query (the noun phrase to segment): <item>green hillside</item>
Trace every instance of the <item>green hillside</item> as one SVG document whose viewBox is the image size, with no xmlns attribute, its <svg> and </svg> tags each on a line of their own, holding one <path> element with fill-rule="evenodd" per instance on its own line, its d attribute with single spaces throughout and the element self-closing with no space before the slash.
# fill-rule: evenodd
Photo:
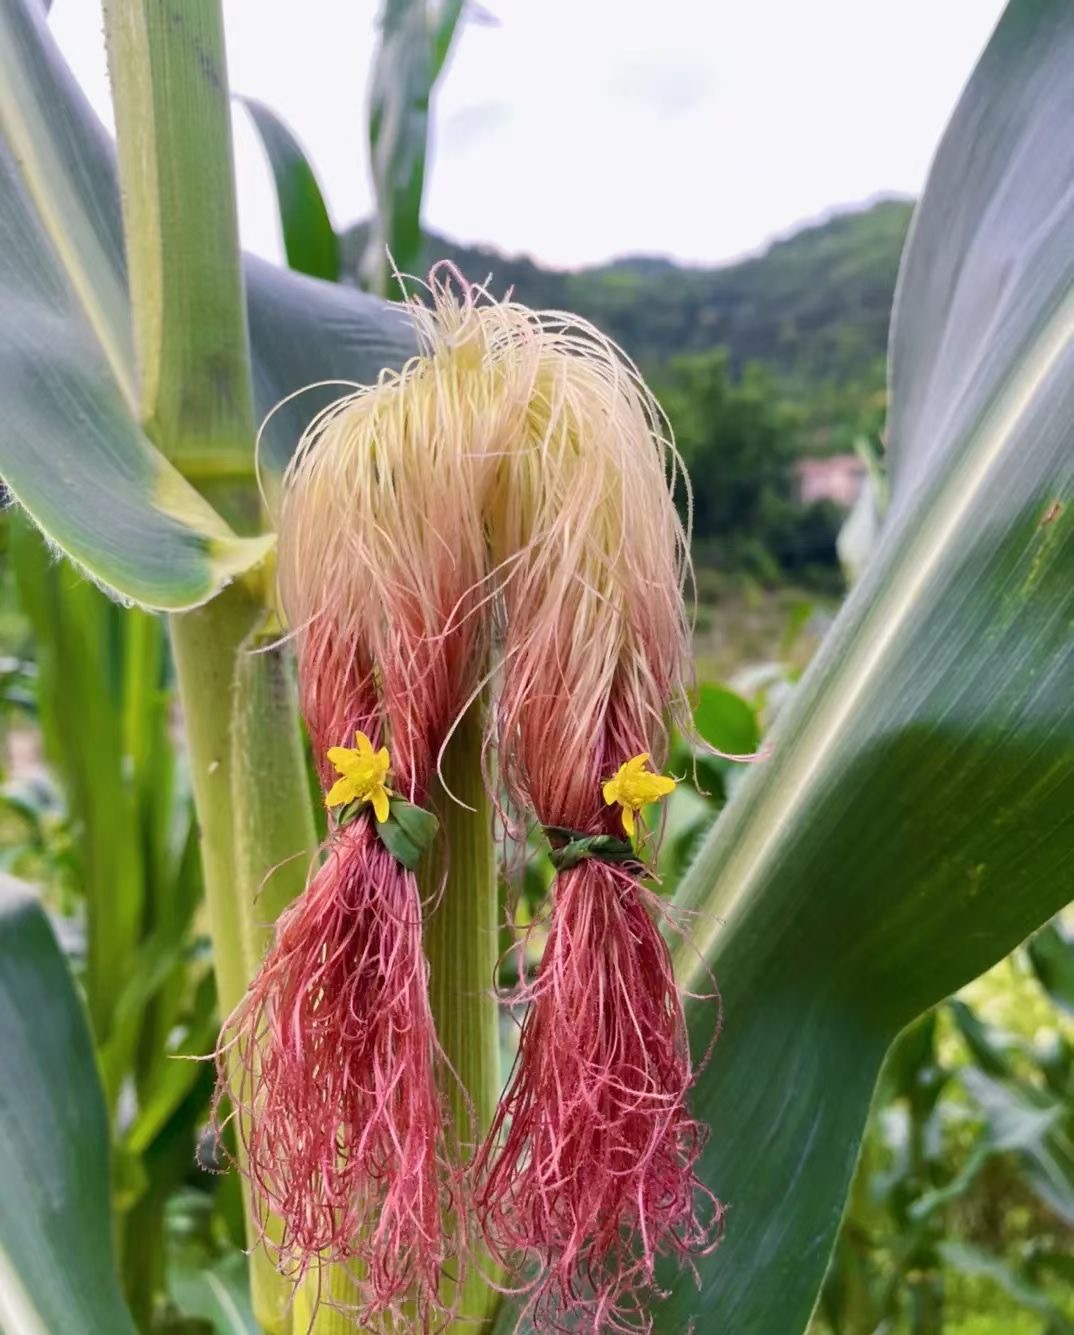
<svg viewBox="0 0 1074 1335">
<path fill-rule="evenodd" d="M 674 357 L 725 347 L 731 374 L 737 377 L 751 361 L 765 365 L 778 381 L 781 395 L 800 409 L 804 440 L 812 450 L 844 449 L 857 430 L 877 431 L 882 420 L 884 359 L 892 293 L 912 206 L 904 200 L 883 200 L 866 209 L 842 213 L 773 244 L 760 256 L 721 267 L 683 266 L 667 259 L 638 256 L 571 272 L 542 267 L 525 257 L 509 257 L 488 246 L 463 246 L 430 232 L 424 265 L 445 257 L 455 262 L 471 280 L 490 278 L 494 294 L 512 288 L 516 297 L 530 306 L 572 310 L 596 322 L 651 374 Z M 360 224 L 343 239 L 350 272 L 366 235 Z"/>
<path fill-rule="evenodd" d="M 509 257 L 487 246 L 465 246 L 429 233 L 422 266 L 448 258 L 472 281 L 486 281 L 496 297 L 510 289 L 527 306 L 573 311 L 591 320 L 638 361 L 666 411 L 693 481 L 694 558 L 704 567 L 748 573 L 765 581 L 829 579 L 836 566 L 835 537 L 843 518 L 840 508 L 827 499 L 805 504 L 799 499 L 796 468 L 803 455 L 848 452 L 862 434 L 877 442 L 885 416 L 885 353 L 893 290 L 913 205 L 903 200 L 885 200 L 801 229 L 748 260 L 719 267 L 686 266 L 660 257 L 635 256 L 572 272 L 542 267 L 526 257 Z M 344 235 L 344 272 L 354 274 L 367 236 L 360 224 Z"/>
</svg>

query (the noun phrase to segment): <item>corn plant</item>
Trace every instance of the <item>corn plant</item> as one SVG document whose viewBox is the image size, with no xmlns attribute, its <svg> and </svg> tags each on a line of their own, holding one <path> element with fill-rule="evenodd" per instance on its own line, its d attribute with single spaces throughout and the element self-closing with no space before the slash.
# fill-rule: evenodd
<svg viewBox="0 0 1074 1335">
<path fill-rule="evenodd" d="M 695 1171 L 728 1208 L 724 1241 L 680 1271 L 669 1265 L 642 1325 L 681 1331 L 702 1312 L 730 1331 L 802 1331 L 816 1301 L 847 1196 L 874 1087 L 888 1048 L 907 1024 L 999 958 L 1064 905 L 1071 825 L 1072 415 L 1074 388 L 1072 218 L 1074 22 L 1063 0 L 1012 0 L 940 144 L 904 259 L 891 335 L 890 502 L 879 542 L 824 646 L 778 719 L 764 760 L 752 766 L 676 887 L 675 900 L 694 925 L 674 954 L 695 1053 L 711 1039 L 710 974 L 721 990 L 725 1028 L 690 1097 L 710 1136 Z M 221 1012 L 234 1012 L 263 961 L 274 919 L 303 886 L 315 835 L 288 648 L 275 627 L 269 522 L 292 450 L 327 392 L 290 399 L 265 428 L 255 486 L 255 424 L 291 393 L 330 379 L 367 383 L 414 352 L 413 319 L 397 305 L 239 257 L 236 237 L 222 22 L 214 0 L 107 0 L 105 14 L 119 138 L 114 151 L 56 52 L 36 0 L 2 0 L 0 109 L 4 130 L 0 292 L 7 336 L 0 360 L 5 409 L 0 468 L 13 496 L 56 548 L 118 599 L 165 615 L 182 705 Z M 0 929 L 0 990 L 7 1079 L 1 1089 L 0 1317 L 11 1332 L 134 1329 L 113 1274 L 105 1107 L 67 970 L 30 896 L 5 884 Z M 493 997 L 497 892 L 477 716 L 468 716 L 443 755 L 442 782 L 467 805 L 444 804 L 453 864 L 424 930 L 431 1009 L 445 1057 L 457 1073 L 481 1135 L 493 1124 L 501 1078 Z M 252 1311 L 264 1331 L 346 1330 L 351 1272 L 313 1265 L 294 1298 L 261 1245 L 251 1252 Z M 521 1306 L 478 1268 L 455 1301 L 459 1325 L 513 1330 Z M 251 1242 L 280 1240 L 251 1200 Z"/>
<path fill-rule="evenodd" d="M 65 564 L 53 562 L 39 536 L 15 514 L 10 537 L 20 601 L 35 635 L 37 671 L 35 698 L 45 749 L 60 779 L 66 832 L 66 864 L 57 870 L 61 891 L 72 885 L 80 895 L 79 933 L 66 952 L 84 986 L 110 1119 L 116 1127 L 117 1222 L 128 1301 L 140 1322 L 147 1323 L 164 1274 L 164 1212 L 168 1195 L 190 1168 L 210 1074 L 203 1063 L 174 1060 L 174 1053 L 205 1054 L 215 1046 L 212 966 L 194 925 L 201 894 L 198 848 L 188 790 L 169 737 L 169 696 L 162 622 L 143 612 L 119 607 Z M 53 841 L 42 831 L 41 848 Z"/>
</svg>

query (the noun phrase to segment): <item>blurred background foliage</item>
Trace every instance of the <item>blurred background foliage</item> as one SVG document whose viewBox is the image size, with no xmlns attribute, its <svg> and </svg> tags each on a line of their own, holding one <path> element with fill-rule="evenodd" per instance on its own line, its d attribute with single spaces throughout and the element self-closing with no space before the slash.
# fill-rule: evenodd
<svg viewBox="0 0 1074 1335">
<path fill-rule="evenodd" d="M 333 235 L 312 165 L 269 107 L 248 104 L 276 177 L 288 261 L 299 270 L 387 291 L 390 279 L 368 260 L 387 236 L 400 271 L 421 273 L 441 257 L 529 305 L 573 310 L 599 324 L 637 361 L 658 391 L 693 479 L 694 554 L 698 579 L 696 728 L 710 745 L 734 753 L 755 751 L 790 694 L 844 591 L 836 540 L 869 470 L 849 463 L 864 453 L 881 470 L 885 347 L 895 279 L 912 205 L 892 200 L 806 228 L 744 263 L 709 270 L 641 256 L 574 272 L 553 271 L 483 246 L 461 246 L 418 227 L 423 156 L 391 179 L 393 117 L 374 105 L 370 129 L 382 218 Z M 41 887 L 59 939 L 85 995 L 111 1124 L 115 1205 L 124 1291 L 139 1330 L 188 1333 L 256 1331 L 246 1291 L 241 1204 L 236 1177 L 214 1175 L 221 1153 L 208 1129 L 211 1067 L 193 1059 L 211 1052 L 218 1021 L 189 791 L 176 723 L 173 681 L 160 621 L 115 606 L 10 510 L 0 515 L 0 867 Z M 880 1082 L 849 1205 L 812 1329 L 813 1335 L 1007 1335 L 1074 1332 L 1074 925 L 1057 919 L 1007 960 L 906 1030 L 891 1051 Z M 660 872 L 668 895 L 743 771 L 677 740 L 671 768 L 699 781 L 680 785 L 669 804 Z M 416 89 L 412 114 L 428 116 L 428 93 L 444 61 L 461 6 L 442 6 L 430 47 L 400 31 L 407 6 L 387 4 L 376 102 L 395 88 Z M 538 853 L 529 862 L 513 916 L 520 933 L 538 909 L 550 876 Z M 849 492 L 824 479 L 810 490 L 808 462 L 837 458 L 855 483 Z"/>
</svg>

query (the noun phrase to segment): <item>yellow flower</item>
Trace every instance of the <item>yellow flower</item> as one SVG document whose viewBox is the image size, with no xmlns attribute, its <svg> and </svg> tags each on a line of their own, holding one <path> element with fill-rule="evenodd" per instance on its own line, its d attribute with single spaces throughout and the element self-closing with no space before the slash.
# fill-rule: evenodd
<svg viewBox="0 0 1074 1335">
<path fill-rule="evenodd" d="M 385 783 L 390 766 L 390 757 L 386 747 L 374 752 L 370 739 L 360 730 L 355 735 L 356 748 L 330 747 L 326 756 L 341 777 L 335 782 L 325 798 L 326 807 L 343 805 L 355 800 L 372 804 L 376 818 L 381 823 L 388 819 L 390 790 Z"/>
<path fill-rule="evenodd" d="M 650 753 L 643 753 L 622 764 L 614 777 L 604 783 L 602 792 L 607 805 L 620 804 L 623 828 L 631 838 L 635 832 L 635 815 L 645 806 L 671 793 L 676 788 L 676 781 L 670 777 L 656 774 L 646 768 Z"/>
</svg>

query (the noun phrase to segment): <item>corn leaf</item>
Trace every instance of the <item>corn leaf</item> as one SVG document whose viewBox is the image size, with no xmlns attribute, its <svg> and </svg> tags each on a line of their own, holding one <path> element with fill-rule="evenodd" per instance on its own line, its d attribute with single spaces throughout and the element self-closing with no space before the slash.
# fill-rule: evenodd
<svg viewBox="0 0 1074 1335">
<path fill-rule="evenodd" d="M 357 385 L 374 382 L 382 369 L 399 366 L 417 350 L 414 333 L 404 309 L 340 284 L 330 284 L 246 257 L 247 297 L 251 332 L 255 404 L 259 418 L 265 419 L 260 442 L 260 462 L 271 486 L 286 465 L 301 434 L 317 410 Z"/>
<path fill-rule="evenodd" d="M 301 146 L 287 125 L 264 102 L 248 97 L 237 97 L 248 113 L 262 143 L 273 175 L 288 264 L 293 270 L 330 281 L 336 281 L 340 276 L 339 240 L 332 226 L 316 176 Z"/>
<path fill-rule="evenodd" d="M 908 241 L 893 318 L 889 447 L 893 492 L 879 543 L 821 650 L 777 721 L 770 758 L 752 766 L 677 889 L 676 902 L 694 914 L 690 942 L 677 947 L 678 977 L 694 994 L 719 984 L 725 1028 L 694 1092 L 694 1108 L 712 1130 L 699 1172 L 728 1205 L 725 1240 L 696 1270 L 662 1272 L 671 1294 L 652 1309 L 656 1333 L 715 1328 L 741 1335 L 792 1335 L 807 1328 L 837 1233 L 881 1063 L 893 1039 L 918 1016 L 1002 957 L 1069 900 L 1074 823 L 1074 202 L 1074 11 L 1065 0 L 1011 0 L 943 138 Z M 1040 1165 L 1039 1189 L 1055 1208 L 1069 1166 L 1053 1153 Z M 703 1051 L 717 1008 L 698 998 L 688 1005 L 693 1050 Z M 496 1325 L 498 1335 L 514 1330 L 515 1314 L 505 1302 Z M 1013 1135 L 1041 1130 L 1022 1119 Z"/>
<path fill-rule="evenodd" d="M 1038 932 L 1029 943 L 1028 950 L 1030 961 L 1039 981 L 1053 1002 L 1069 1015 L 1074 1015 L 1074 932 L 1059 919 Z"/>
<path fill-rule="evenodd" d="M 198 1318 L 208 1324 L 215 1335 L 261 1335 L 261 1329 L 255 1319 L 251 1308 L 245 1268 L 241 1257 L 232 1257 L 212 1267 L 192 1267 L 174 1266 L 170 1275 L 170 1287 L 174 1298 L 184 1315 Z"/>
<path fill-rule="evenodd" d="M 139 940 L 147 878 L 137 820 L 135 794 L 128 776 L 131 764 L 123 745 L 123 665 L 119 653 L 128 613 L 108 601 L 66 565 L 57 565 L 28 523 L 15 522 L 10 536 L 19 600 L 35 635 L 38 667 L 37 699 L 38 715 L 48 756 L 61 774 L 69 815 L 78 832 L 79 878 L 85 897 L 87 944 L 84 984 L 97 1042 L 105 1043 L 111 1036 L 115 1008 Z"/>
<path fill-rule="evenodd" d="M 0 396 L 6 406 L 0 431 L 0 474 L 43 532 L 100 583 L 137 602 L 154 607 L 181 608 L 197 605 L 265 553 L 265 539 L 239 539 L 181 475 L 145 440 L 109 368 L 72 285 L 19 184 L 7 149 L 0 145 L 0 309 L 7 335 L 0 353 Z"/>
<path fill-rule="evenodd" d="M 893 321 L 890 418 L 891 506 L 877 550 L 773 733 L 773 756 L 752 768 L 679 888 L 679 901 L 698 913 L 692 950 L 679 950 L 680 978 L 698 991 L 712 969 L 723 995 L 725 1030 L 696 1090 L 695 1107 L 712 1129 L 701 1172 L 729 1206 L 726 1240 L 699 1264 L 700 1294 L 687 1275 L 669 1276 L 673 1296 L 656 1310 L 659 1331 L 681 1331 L 693 1316 L 751 1335 L 789 1335 L 807 1325 L 839 1223 L 875 1081 L 886 1049 L 904 1025 L 1001 957 L 1067 901 L 1074 817 L 1074 361 L 1074 84 L 1074 12 L 1064 0 L 1013 0 L 977 68 L 940 147 L 908 242 Z M 712 1028 L 711 1006 L 696 1001 L 689 1007 L 695 1049 Z"/>
<path fill-rule="evenodd" d="M 93 117 L 74 79 L 50 37 L 43 9 L 32 0 L 0 0 L 0 116 L 4 139 L 19 166 L 30 204 L 57 253 L 57 260 L 90 327 L 127 405 L 136 403 L 137 393 L 118 192 L 101 187 L 111 167 L 107 136 L 84 133 L 78 113 Z M 37 247 L 26 246 L 27 257 L 35 255 Z"/>
<path fill-rule="evenodd" d="M 9 338 L 0 352 L 0 391 L 6 408 L 0 432 L 0 475 L 45 535 L 100 583 L 124 598 L 154 608 L 180 610 L 202 604 L 238 573 L 264 557 L 266 538 L 239 538 L 205 500 L 145 437 L 135 417 L 136 387 L 114 149 L 57 51 L 37 0 L 0 0 L 0 113 L 6 146 L 0 146 L 0 309 Z M 413 349 L 413 333 L 400 311 L 376 299 L 249 260 L 245 261 L 255 412 L 262 417 L 283 397 L 321 380 L 371 381 L 385 365 L 398 365 Z M 261 458 L 270 482 L 284 466 L 305 421 L 337 389 L 309 393 L 274 416 L 265 434 Z"/>
<path fill-rule="evenodd" d="M 62 1331 L 107 1331 L 115 1335 L 132 1335 L 135 1329 L 121 1298 L 115 1274 L 110 1207 L 108 1127 L 85 1015 L 47 920 L 33 894 L 8 877 L 0 879 L 0 1171 L 0 1325 L 7 1335 L 48 1335 Z"/>
<path fill-rule="evenodd" d="M 369 103 L 369 142 L 377 206 L 367 251 L 362 261 L 364 283 L 373 291 L 386 294 L 390 288 L 389 257 L 401 273 L 416 273 L 422 253 L 421 210 L 424 188 L 431 92 L 443 68 L 463 7 L 462 0 L 384 0 L 380 18 L 380 36 L 374 64 Z"/>
</svg>

